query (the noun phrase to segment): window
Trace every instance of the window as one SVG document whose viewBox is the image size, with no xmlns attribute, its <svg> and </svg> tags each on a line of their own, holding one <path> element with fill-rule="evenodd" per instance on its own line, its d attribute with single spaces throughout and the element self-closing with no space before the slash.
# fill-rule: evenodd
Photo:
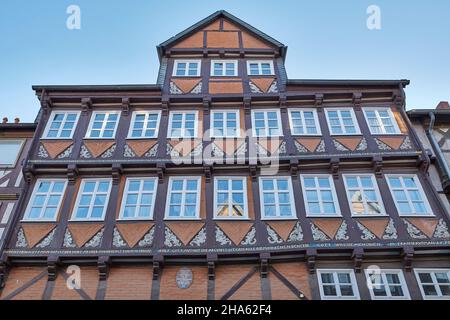
<svg viewBox="0 0 450 320">
<path fill-rule="evenodd" d="M 332 177 L 329 175 L 301 175 L 301 177 L 303 188 L 303 195 L 306 202 L 306 211 L 308 216 L 340 216 L 340 210 L 334 185 Z"/>
<path fill-rule="evenodd" d="M 393 300 L 393 299 L 397 300 L 410 299 L 409 293 L 403 273 L 401 270 L 383 270 L 375 269 L 371 270 L 366 268 L 365 272 L 367 280 L 367 284 L 369 289 L 372 300 L 383 300 L 388 299 Z"/>
<path fill-rule="evenodd" d="M 201 189 L 200 190 L 201 177 L 178 178 L 172 177 L 169 180 L 169 191 L 167 196 L 166 213 L 166 219 L 199 219 L 199 208 Z"/>
<path fill-rule="evenodd" d="M 316 110 L 310 109 L 289 109 L 289 119 L 290 123 L 291 131 L 293 135 L 320 135 L 321 133 L 320 125 L 318 119 Z"/>
<path fill-rule="evenodd" d="M 291 219 L 296 217 L 294 202 L 294 198 L 292 190 L 292 183 L 290 177 L 279 177 L 275 178 L 260 178 L 259 184 L 262 213 L 262 219 L 270 220 L 271 219 Z"/>
<path fill-rule="evenodd" d="M 43 136 L 44 139 L 72 139 L 79 117 L 80 113 L 79 111 L 53 111 L 50 116 L 49 120 L 47 123 Z"/>
<path fill-rule="evenodd" d="M 414 269 L 415 275 L 420 288 L 423 299 L 428 300 L 450 300 L 450 269 Z"/>
<path fill-rule="evenodd" d="M 72 217 L 72 220 L 88 220 L 99 221 L 104 219 L 108 203 L 111 186 L 111 179 L 84 179 L 81 184 L 79 193 L 77 197 L 76 204 Z"/>
<path fill-rule="evenodd" d="M 246 177 L 217 177 L 214 179 L 215 209 L 215 218 L 220 219 L 225 219 L 230 218 L 235 219 L 248 217 L 247 200 L 247 181 Z"/>
<path fill-rule="evenodd" d="M 152 219 L 156 194 L 157 184 L 157 178 L 128 178 L 125 185 L 125 188 L 121 206 L 120 219 L 127 220 L 137 220 Z"/>
<path fill-rule="evenodd" d="M 195 138 L 197 135 L 198 115 L 198 111 L 179 111 L 175 112 L 170 112 L 169 123 L 168 138 Z"/>
<path fill-rule="evenodd" d="M 431 208 L 427 200 L 417 175 L 387 175 L 388 183 L 391 193 L 393 196 L 397 210 L 401 216 L 428 216 L 433 215 Z"/>
<path fill-rule="evenodd" d="M 237 110 L 223 111 L 215 110 L 211 112 L 212 131 L 212 137 L 224 137 L 222 138 L 239 137 L 240 135 L 240 130 L 239 125 L 240 121 L 239 116 L 239 111 Z"/>
<path fill-rule="evenodd" d="M 252 110 L 253 131 L 253 135 L 256 137 L 282 136 L 282 132 L 281 119 L 279 110 Z"/>
<path fill-rule="evenodd" d="M 20 155 L 21 150 L 24 143 L 24 140 L 17 140 L 1 139 L 0 142 L 0 167 L 14 167 Z"/>
<path fill-rule="evenodd" d="M 364 175 L 355 175 L 345 174 L 344 179 L 347 195 L 351 211 L 354 216 L 366 215 L 370 216 L 385 215 L 385 211 L 379 190 L 374 175 L 370 174 Z"/>
<path fill-rule="evenodd" d="M 359 293 L 354 272 L 353 270 L 336 270 L 318 269 L 317 274 L 321 298 L 323 300 L 333 300 L 337 299 L 358 300 L 359 298 Z"/>
<path fill-rule="evenodd" d="M 274 75 L 274 68 L 273 61 L 267 60 L 262 60 L 260 61 L 248 61 L 247 64 L 247 68 L 248 74 L 252 76 L 255 75 L 259 76 L 262 75 Z"/>
<path fill-rule="evenodd" d="M 326 109 L 326 116 L 331 135 L 353 135 L 360 134 L 360 130 L 354 113 L 353 109 Z"/>
<path fill-rule="evenodd" d="M 159 125 L 161 113 L 157 111 L 149 112 L 144 112 L 141 111 L 137 112 L 133 112 L 132 119 L 129 131 L 128 138 L 157 138 L 158 135 Z"/>
<path fill-rule="evenodd" d="M 175 60 L 174 70 L 173 72 L 173 76 L 186 77 L 196 77 L 200 76 L 201 65 L 201 61 L 199 60 Z"/>
<path fill-rule="evenodd" d="M 118 111 L 105 111 L 107 112 L 99 111 L 95 111 L 92 115 L 87 134 L 87 138 L 102 138 L 106 139 L 110 138 L 110 139 L 114 138 L 117 129 L 120 112 Z"/>
<path fill-rule="evenodd" d="M 211 63 L 211 76 L 236 76 L 238 75 L 237 66 L 238 65 L 237 60 L 212 60 Z"/>
<path fill-rule="evenodd" d="M 390 108 L 368 108 L 364 110 L 364 115 L 369 126 L 371 134 L 399 134 L 400 130 L 392 112 Z"/>
<path fill-rule="evenodd" d="M 51 180 L 47 179 L 38 179 L 36 183 L 26 211 L 24 220 L 31 221 L 56 221 L 57 216 L 62 200 L 61 202 L 66 187 L 67 181 L 63 179 L 55 179 Z"/>
</svg>

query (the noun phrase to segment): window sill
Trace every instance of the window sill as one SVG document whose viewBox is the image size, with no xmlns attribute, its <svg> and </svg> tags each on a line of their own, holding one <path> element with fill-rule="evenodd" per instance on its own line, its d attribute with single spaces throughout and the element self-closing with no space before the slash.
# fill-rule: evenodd
<svg viewBox="0 0 450 320">
<path fill-rule="evenodd" d="M 55 223 L 59 221 L 56 220 L 47 219 L 45 220 L 32 220 L 24 219 L 19 221 L 21 222 L 19 223 Z"/>
<path fill-rule="evenodd" d="M 111 138 L 94 137 L 84 137 L 83 140 L 98 140 L 115 141 L 116 139 L 115 137 Z"/>
<path fill-rule="evenodd" d="M 119 223 L 126 222 L 145 222 L 154 221 L 154 219 L 152 218 L 144 218 L 146 219 L 142 218 L 140 219 L 136 218 L 132 219 L 128 219 L 120 218 L 122 219 L 118 219 L 115 221 Z"/>
<path fill-rule="evenodd" d="M 154 137 L 126 137 L 126 140 L 157 140 L 158 138 L 158 136 Z"/>
<path fill-rule="evenodd" d="M 372 215 L 361 214 L 359 215 L 353 215 L 352 213 L 351 217 L 354 218 L 389 218 L 390 216 L 386 214 Z"/>
<path fill-rule="evenodd" d="M 261 217 L 261 221 L 290 221 L 299 220 L 298 217 Z"/>
<path fill-rule="evenodd" d="M 53 141 L 57 140 L 66 141 L 72 141 L 74 140 L 73 137 L 44 137 L 46 138 L 42 137 L 44 138 L 40 138 L 40 141 L 48 141 L 46 140 Z"/>
<path fill-rule="evenodd" d="M 346 133 L 338 134 L 331 134 L 330 132 L 330 136 L 334 137 L 345 136 L 365 136 L 361 133 L 357 133 L 345 134 Z"/>
<path fill-rule="evenodd" d="M 398 133 L 371 133 L 373 132 L 369 133 L 374 136 L 399 136 L 404 137 L 402 136 L 406 136 L 408 135 L 400 132 Z"/>
<path fill-rule="evenodd" d="M 343 219 L 343 216 L 339 214 L 340 215 L 323 215 L 325 214 L 319 215 L 312 215 L 308 214 L 307 213 L 306 218 L 339 218 Z"/>
<path fill-rule="evenodd" d="M 219 217 L 214 217 L 213 220 L 216 221 L 231 221 L 235 222 L 242 221 L 252 221 L 255 219 L 251 219 L 247 217 L 243 218 L 239 218 L 231 217 L 233 218 Z"/>
<path fill-rule="evenodd" d="M 83 219 L 77 220 L 71 219 L 67 221 L 69 222 L 67 223 L 99 223 L 99 222 L 103 223 L 105 222 L 104 219 L 99 220 L 101 219 L 92 220 L 94 219 L 88 220 L 81 220 Z"/>
<path fill-rule="evenodd" d="M 164 221 L 182 221 L 186 222 L 193 221 L 201 221 L 205 219 L 199 218 L 166 218 L 168 217 L 164 218 Z"/>
<path fill-rule="evenodd" d="M 432 214 L 419 214 L 421 215 L 415 214 L 399 214 L 399 217 L 402 218 L 436 218 L 436 216 L 435 215 L 431 213 Z"/>
</svg>

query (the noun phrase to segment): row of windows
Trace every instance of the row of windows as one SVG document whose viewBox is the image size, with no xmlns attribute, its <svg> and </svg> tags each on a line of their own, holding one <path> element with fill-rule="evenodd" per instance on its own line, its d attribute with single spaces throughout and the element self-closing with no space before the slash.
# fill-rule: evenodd
<svg viewBox="0 0 450 320">
<path fill-rule="evenodd" d="M 402 270 L 398 269 L 365 269 L 366 283 L 372 300 L 410 300 L 410 295 Z M 321 299 L 326 300 L 332 300 L 341 299 L 353 300 L 360 299 L 358 287 L 354 271 L 349 269 L 337 269 L 333 270 L 327 269 L 318 269 L 317 274 Z M 415 276 L 421 292 L 423 299 L 432 300 L 442 299 L 446 300 L 450 299 L 450 269 L 414 269 Z"/>
<path fill-rule="evenodd" d="M 211 110 L 211 136 L 227 138 L 240 137 L 241 133 L 240 126 L 240 110 L 228 109 L 230 110 Z M 331 135 L 357 135 L 361 133 L 353 108 L 326 108 L 325 113 Z M 72 138 L 79 116 L 80 111 L 53 111 L 42 138 L 51 139 L 68 139 Z M 259 110 L 252 110 L 252 128 L 254 137 L 277 137 L 283 135 L 280 112 L 276 109 L 263 109 Z M 199 120 L 198 111 L 171 111 L 169 117 L 168 138 L 196 138 L 198 134 L 198 126 Z M 322 134 L 316 109 L 297 109 L 291 108 L 289 112 L 289 121 L 292 135 L 318 136 Z M 387 107 L 368 107 L 364 109 L 364 114 L 372 134 L 399 134 L 400 130 L 391 109 Z M 137 111 L 133 113 L 128 138 L 157 138 L 161 115 L 161 111 Z M 92 115 L 86 136 L 86 138 L 114 138 L 120 117 L 120 111 L 95 111 Z"/>
<path fill-rule="evenodd" d="M 270 220 L 277 219 L 297 219 L 292 182 L 291 177 L 275 176 L 277 177 L 260 177 L 259 182 L 260 202 L 262 219 Z M 249 219 L 247 189 L 247 176 L 214 177 L 214 219 Z M 165 219 L 173 220 L 182 219 L 200 219 L 201 176 L 189 176 L 187 177 L 170 177 L 168 188 L 165 212 Z M 383 216 L 387 215 L 374 174 L 343 174 L 349 207 L 353 217 L 368 216 Z M 341 216 L 340 208 L 332 175 L 300 175 L 306 212 L 308 217 L 336 217 Z M 123 220 L 139 220 L 152 219 L 154 210 L 158 182 L 156 177 L 138 178 L 129 177 L 126 181 L 119 218 Z M 429 216 L 433 214 L 417 175 L 385 175 L 396 206 L 400 216 Z M 112 183 L 111 179 L 83 179 L 80 188 L 72 215 L 72 220 L 103 220 L 106 212 Z M 61 179 L 50 180 L 41 178 L 36 184 L 25 215 L 25 220 L 55 220 L 64 194 L 67 182 Z"/>
<path fill-rule="evenodd" d="M 174 65 L 173 74 L 171 75 L 178 77 L 197 77 L 201 75 L 201 60 L 175 60 Z M 234 76 L 238 76 L 238 60 L 211 60 L 211 66 L 210 75 L 215 77 L 228 76 L 226 77 Z M 266 76 L 275 75 L 273 61 L 267 60 L 255 60 L 251 61 L 247 61 L 247 73 L 251 76 Z"/>
</svg>

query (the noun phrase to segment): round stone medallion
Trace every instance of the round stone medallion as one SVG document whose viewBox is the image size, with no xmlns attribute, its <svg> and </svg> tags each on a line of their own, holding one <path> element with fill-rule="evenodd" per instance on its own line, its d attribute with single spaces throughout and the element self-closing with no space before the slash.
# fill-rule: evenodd
<svg viewBox="0 0 450 320">
<path fill-rule="evenodd" d="M 182 268 L 177 272 L 176 276 L 176 280 L 177 286 L 181 289 L 186 289 L 190 287 L 192 283 L 193 279 L 193 274 L 191 269 L 186 268 Z"/>
</svg>

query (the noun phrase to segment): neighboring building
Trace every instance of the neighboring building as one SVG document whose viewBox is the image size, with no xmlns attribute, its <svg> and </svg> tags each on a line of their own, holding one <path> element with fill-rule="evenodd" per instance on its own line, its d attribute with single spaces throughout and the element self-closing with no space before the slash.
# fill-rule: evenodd
<svg viewBox="0 0 450 320">
<path fill-rule="evenodd" d="M 428 174 L 430 160 L 412 128 L 405 111 L 404 88 L 410 82 L 406 80 L 288 80 L 285 68 L 286 46 L 224 11 L 218 11 L 157 47 L 161 65 L 157 83 L 152 85 L 80 86 L 34 86 L 41 104 L 35 139 L 24 171 L 29 185 L 21 211 L 3 258 L 5 285 L 0 297 L 6 299 L 338 299 L 444 299 L 450 297 L 449 218 Z M 68 289 L 66 281 L 76 279 L 81 275 L 81 288 Z M 377 286 L 367 286 L 367 279 L 375 281 Z"/>
<path fill-rule="evenodd" d="M 8 118 L 4 118 L 0 126 L 0 256 L 3 251 L 4 243 L 3 239 L 7 238 L 8 227 L 12 224 L 15 216 L 15 212 L 19 210 L 21 201 L 20 200 L 23 196 L 23 189 L 25 185 L 22 172 L 22 163 L 24 162 L 31 144 L 36 124 L 32 123 L 20 123 L 19 117 L 15 119 L 14 123 L 8 123 Z"/>
</svg>

